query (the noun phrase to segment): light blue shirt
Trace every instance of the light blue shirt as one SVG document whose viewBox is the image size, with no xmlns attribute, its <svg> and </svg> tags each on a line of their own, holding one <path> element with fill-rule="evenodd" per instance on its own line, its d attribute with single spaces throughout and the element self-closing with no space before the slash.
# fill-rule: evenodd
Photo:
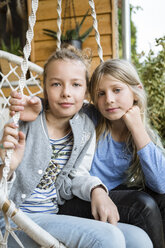
<svg viewBox="0 0 165 248">
<path fill-rule="evenodd" d="M 95 154 L 90 172 L 91 175 L 95 176 L 97 175 L 106 186 L 109 190 L 110 190 L 116 187 L 122 183 L 123 183 L 126 178 L 125 173 L 125 172 L 128 168 L 131 160 L 131 154 L 126 154 L 125 151 L 125 144 L 123 143 L 116 142 L 108 135 L 103 139 L 99 140 Z"/>
<path fill-rule="evenodd" d="M 90 172 L 91 176 L 98 176 L 108 189 L 109 190 L 113 189 L 119 185 L 126 181 L 126 171 L 131 164 L 132 156 L 132 151 L 127 151 L 125 142 L 117 142 L 113 140 L 110 134 L 104 138 L 102 136 L 98 143 L 92 164 Z M 165 193 L 165 157 L 162 150 L 158 147 L 152 142 L 151 142 L 145 146 L 145 147 L 138 151 L 138 154 L 143 172 L 145 177 L 145 182 L 147 187 L 156 192 L 161 194 Z M 99 112 L 95 109 L 93 105 L 86 105 L 84 109 L 83 109 L 86 114 L 91 118 L 95 125 L 100 117 Z"/>
<path fill-rule="evenodd" d="M 115 142 L 109 134 L 105 139 L 101 139 L 98 144 L 93 161 L 91 169 L 90 174 L 94 176 L 98 176 L 105 185 L 110 190 L 125 182 L 126 178 L 126 171 L 131 164 L 132 157 L 132 153 L 127 151 L 124 142 Z M 154 191 L 161 193 L 165 193 L 165 158 L 162 153 L 160 149 L 152 142 L 151 142 L 145 146 L 145 147 L 138 151 L 138 156 L 139 156 L 143 172 L 145 176 L 145 182 L 148 187 Z"/>
</svg>

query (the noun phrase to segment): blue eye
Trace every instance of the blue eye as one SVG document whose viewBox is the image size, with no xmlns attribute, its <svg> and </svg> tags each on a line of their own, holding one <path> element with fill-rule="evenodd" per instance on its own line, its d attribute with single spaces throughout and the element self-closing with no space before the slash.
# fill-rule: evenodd
<svg viewBox="0 0 165 248">
<path fill-rule="evenodd" d="M 105 95 L 105 92 L 101 91 L 99 93 L 98 91 L 98 96 L 101 96 Z"/>
<path fill-rule="evenodd" d="M 56 82 L 52 83 L 52 87 L 53 86 L 57 87 L 60 86 L 60 83 Z"/>
<path fill-rule="evenodd" d="M 118 88 L 114 89 L 115 94 L 116 93 L 118 93 L 122 90 Z"/>
<path fill-rule="evenodd" d="M 81 85 L 78 83 L 74 83 L 73 86 L 75 87 L 79 87 Z"/>
</svg>

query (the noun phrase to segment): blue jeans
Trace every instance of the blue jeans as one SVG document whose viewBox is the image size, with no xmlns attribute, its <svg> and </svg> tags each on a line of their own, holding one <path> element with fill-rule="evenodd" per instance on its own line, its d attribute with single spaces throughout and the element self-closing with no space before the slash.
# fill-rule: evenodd
<svg viewBox="0 0 165 248">
<path fill-rule="evenodd" d="M 106 223 L 94 220 L 91 220 L 83 218 L 62 215 L 42 214 L 28 214 L 28 216 L 34 220 L 38 224 L 46 230 L 53 236 L 70 248 L 133 248 L 153 248 L 152 243 L 147 234 L 141 229 L 132 225 L 120 223 L 116 226 Z M 40 247 L 36 243 L 23 232 L 17 230 L 17 235 L 22 242 L 25 248 L 35 248 Z M 10 235 L 8 242 L 8 248 L 15 248 L 20 247 Z M 3 224 L 1 218 L 1 227 Z"/>
</svg>

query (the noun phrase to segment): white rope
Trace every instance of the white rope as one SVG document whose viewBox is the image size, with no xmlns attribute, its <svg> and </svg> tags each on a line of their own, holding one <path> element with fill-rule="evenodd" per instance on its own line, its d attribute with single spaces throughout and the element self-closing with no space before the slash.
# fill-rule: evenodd
<svg viewBox="0 0 165 248">
<path fill-rule="evenodd" d="M 7 242 L 9 234 L 10 233 L 15 240 L 19 245 L 21 248 L 25 248 L 24 247 L 22 243 L 14 232 L 15 229 L 11 228 L 11 227 L 8 220 L 8 217 L 5 213 L 4 216 L 6 224 L 6 230 L 4 238 L 4 243 L 6 246 L 4 247 L 7 247 Z"/>
<path fill-rule="evenodd" d="M 28 61 L 31 51 L 31 42 L 33 38 L 34 34 L 33 30 L 35 22 L 36 22 L 36 13 L 38 6 L 38 0 L 32 0 L 32 12 L 30 17 L 29 15 L 29 27 L 26 34 L 26 45 L 25 45 L 23 50 L 24 58 L 21 65 L 22 73 L 22 75 L 20 79 L 20 90 L 23 95 L 23 90 L 26 80 L 26 75 L 28 68 Z"/>
<path fill-rule="evenodd" d="M 93 0 L 89 0 L 89 4 L 91 8 L 91 15 L 93 18 L 93 26 L 95 30 L 95 37 L 98 47 L 98 54 L 101 62 L 103 62 L 103 52 L 102 47 L 100 41 L 100 35 L 98 29 L 98 24 L 96 14 L 94 1 Z"/>
<path fill-rule="evenodd" d="M 31 42 L 33 38 L 34 34 L 33 29 L 36 19 L 36 13 L 38 6 L 38 0 L 33 0 L 32 3 L 32 12 L 30 17 L 29 18 L 29 27 L 26 34 L 26 44 L 23 50 L 24 57 L 21 64 L 22 74 L 20 78 L 19 85 L 21 93 L 23 94 L 23 91 L 26 80 L 26 75 L 28 68 L 28 59 L 30 55 L 31 51 Z M 5 159 L 5 165 L 3 169 L 3 171 L 2 178 L 0 183 L 1 189 L 3 189 L 5 196 L 7 196 L 7 180 L 10 169 L 10 165 L 12 153 L 13 153 L 13 149 L 7 149 Z M 6 232 L 4 236 L 5 244 L 7 239 L 7 238 L 10 231 L 11 230 L 10 225 L 7 219 L 8 218 L 5 218 L 6 226 Z M 13 118 L 15 124 L 17 124 L 19 120 L 20 114 L 19 112 L 15 114 Z"/>
<path fill-rule="evenodd" d="M 57 48 L 60 49 L 61 47 L 61 21 L 62 23 L 61 16 L 62 11 L 61 4 L 61 0 L 58 0 L 57 5 L 57 11 L 58 15 L 57 22 Z"/>
<path fill-rule="evenodd" d="M 35 22 L 36 22 L 36 13 L 38 6 L 38 0 L 32 0 L 32 12 L 30 17 L 29 15 L 29 27 L 26 34 L 26 44 L 23 50 L 24 57 L 22 61 L 21 66 L 22 74 L 19 81 L 19 87 L 22 94 L 23 94 L 23 90 L 25 85 L 26 85 L 26 76 L 28 68 L 28 61 L 31 51 L 31 42 L 33 38 L 34 34 L 33 30 Z M 4 192 L 6 196 L 7 194 L 7 180 L 8 174 L 10 170 L 10 164 L 12 153 L 13 153 L 13 149 L 8 149 L 6 153 L 5 160 L 5 165 L 3 169 L 3 174 L 1 184 L 2 187 L 4 187 Z M 20 114 L 18 111 L 13 117 L 14 123 L 17 124 L 19 120 Z"/>
<path fill-rule="evenodd" d="M 15 90 L 19 90 L 19 84 L 21 73 L 21 65 L 24 59 L 19 56 L 15 55 L 14 55 L 8 52 L 0 50 L 0 65 L 1 69 L 0 74 L 1 79 L 0 82 L 0 130 L 2 129 L 4 125 L 9 119 L 9 108 L 10 104 L 9 102 L 10 96 L 5 96 L 5 93 L 6 89 L 11 91 Z M 43 89 L 41 85 L 41 81 L 40 78 L 43 73 L 43 68 L 34 63 L 28 61 L 28 79 L 26 79 L 26 83 L 24 87 L 28 93 L 31 97 L 35 95 L 37 95 L 43 92 Z M 35 91 L 34 89 L 33 91 L 34 87 L 35 85 Z"/>
<path fill-rule="evenodd" d="M 28 68 L 28 61 L 31 51 L 31 42 L 33 38 L 34 34 L 33 30 L 35 22 L 36 22 L 36 13 L 38 6 L 38 0 L 33 0 L 32 3 L 32 12 L 30 17 L 29 15 L 29 27 L 26 34 L 26 45 L 24 46 L 23 53 L 24 57 L 21 64 L 22 74 L 20 78 L 19 85 L 20 90 L 23 95 L 23 90 L 26 83 L 26 76 Z M 7 180 L 8 174 L 10 170 L 10 164 L 11 158 L 13 151 L 13 149 L 8 149 L 6 153 L 5 162 L 5 166 L 3 170 L 2 185 L 2 187 L 4 183 L 4 192 L 7 196 Z M 13 117 L 14 123 L 17 124 L 19 120 L 20 114 L 18 111 Z"/>
</svg>

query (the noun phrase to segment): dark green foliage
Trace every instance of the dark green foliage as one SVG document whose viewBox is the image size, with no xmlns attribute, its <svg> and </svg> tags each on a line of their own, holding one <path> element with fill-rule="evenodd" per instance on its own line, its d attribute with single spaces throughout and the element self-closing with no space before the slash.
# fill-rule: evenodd
<svg viewBox="0 0 165 248">
<path fill-rule="evenodd" d="M 2 39 L 1 42 L 0 49 L 4 51 L 6 51 L 16 55 L 20 55 L 19 56 L 23 54 L 20 42 L 20 39 L 18 38 L 13 38 L 12 34 L 10 37 L 10 42 L 8 46 Z"/>
<path fill-rule="evenodd" d="M 80 23 L 77 23 L 75 28 L 74 29 L 66 30 L 65 34 L 62 34 L 61 37 L 61 41 L 63 42 L 67 42 L 71 40 L 80 40 L 81 42 L 85 42 L 84 41 L 89 35 L 93 28 L 92 26 L 86 30 L 83 34 L 80 34 L 80 31 L 85 20 L 88 14 L 89 11 L 89 9 L 83 17 Z M 57 39 L 57 32 L 49 29 L 42 29 L 44 30 L 44 34 L 45 34 L 54 38 L 55 39 Z"/>
<path fill-rule="evenodd" d="M 131 56 L 132 62 L 138 70 L 139 75 L 147 93 L 148 97 L 148 111 L 152 127 L 157 131 L 161 138 L 165 147 L 165 37 L 156 39 L 156 46 L 161 47 L 160 51 L 156 54 L 151 50 L 146 58 L 143 62 L 140 62 L 143 55 L 143 51 L 141 55 L 137 53 L 137 31 L 135 26 L 132 20 L 132 12 L 136 13 L 142 7 L 134 7 L 130 5 L 131 29 Z M 122 36 L 121 15 L 121 11 L 120 7 L 118 11 L 119 25 L 118 29 L 119 33 L 119 57 L 122 57 Z"/>
<path fill-rule="evenodd" d="M 156 39 L 156 46 L 162 47 L 161 48 L 156 56 L 152 50 L 151 49 L 148 55 L 144 61 L 139 67 L 138 71 L 140 76 L 148 95 L 148 109 L 151 122 L 153 126 L 158 132 L 165 146 L 165 36 L 162 38 Z"/>
</svg>

